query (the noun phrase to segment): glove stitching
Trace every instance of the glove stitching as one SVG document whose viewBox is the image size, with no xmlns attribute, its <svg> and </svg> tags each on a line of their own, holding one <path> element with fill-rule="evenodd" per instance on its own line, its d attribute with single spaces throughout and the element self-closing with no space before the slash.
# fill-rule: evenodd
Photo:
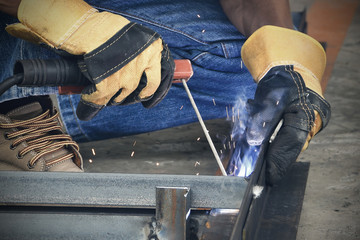
<svg viewBox="0 0 360 240">
<path fill-rule="evenodd" d="M 58 41 L 59 42 L 57 46 L 57 48 L 60 48 L 79 28 L 83 23 L 87 21 L 87 19 L 95 13 L 99 11 L 95 10 L 97 9 L 91 8 L 66 32 Z"/>
<path fill-rule="evenodd" d="M 313 72 L 301 64 L 295 61 L 281 60 L 283 61 L 276 61 L 272 62 L 267 66 L 263 72 L 258 75 L 260 76 L 253 76 L 255 81 L 255 82 L 259 83 L 265 76 L 273 67 L 282 66 L 282 65 L 287 66 L 292 65 L 307 72 L 311 73 L 311 76 L 315 78 L 318 82 L 319 81 L 318 79 Z"/>
<path fill-rule="evenodd" d="M 289 67 L 288 65 L 286 66 L 285 67 L 285 71 L 287 71 L 293 80 L 293 81 L 295 84 L 297 88 L 299 97 L 299 103 L 301 107 L 305 113 L 305 114 L 307 118 L 307 124 L 310 129 L 310 119 L 306 109 L 304 107 L 302 102 L 301 101 L 302 97 L 301 99 L 301 92 L 299 88 L 298 84 L 292 73 L 292 71 Z"/>
<path fill-rule="evenodd" d="M 132 23 L 121 35 L 108 45 L 105 47 L 101 49 L 89 56 L 84 57 L 84 59 L 88 59 L 93 57 L 98 54 L 102 52 L 118 41 L 125 35 L 123 34 L 125 34 L 137 23 Z"/>
<path fill-rule="evenodd" d="M 306 102 L 305 99 L 307 98 L 304 98 L 304 102 L 305 106 L 308 110 L 310 114 L 309 113 L 310 117 L 310 129 L 311 129 L 313 125 L 314 127 L 315 121 L 313 114 L 311 114 L 312 109 L 309 106 Z M 301 77 L 300 74 L 296 71 L 293 72 L 297 75 L 298 79 L 298 81 L 301 81 Z M 304 85 L 300 84 L 302 92 L 303 93 L 305 92 L 303 88 L 303 86 Z"/>
<path fill-rule="evenodd" d="M 145 44 L 134 53 L 126 59 L 122 61 L 122 62 L 108 70 L 102 74 L 94 78 L 92 79 L 94 80 L 98 80 L 96 79 L 100 78 L 113 70 L 117 68 L 129 59 L 138 54 L 138 52 L 141 52 L 145 46 L 147 46 L 150 41 L 154 38 L 157 33 L 154 33 Z"/>
</svg>

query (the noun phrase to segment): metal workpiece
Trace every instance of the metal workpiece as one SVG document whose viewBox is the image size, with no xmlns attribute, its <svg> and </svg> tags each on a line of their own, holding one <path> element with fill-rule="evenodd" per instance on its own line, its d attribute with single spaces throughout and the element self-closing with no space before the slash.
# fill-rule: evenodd
<svg viewBox="0 0 360 240">
<path fill-rule="evenodd" d="M 156 235 L 159 240 L 167 239 L 178 240 L 186 240 L 188 230 L 187 229 L 187 220 L 190 214 L 190 204 L 191 192 L 189 188 L 185 187 L 157 187 L 156 190 Z"/>
<path fill-rule="evenodd" d="M 190 208 L 219 208 L 234 209 L 240 207 L 247 185 L 246 180 L 238 177 L 210 176 L 182 175 L 129 174 L 105 173 L 89 173 L 41 172 L 0 171 L 0 205 L 7 205 L 14 206 L 21 205 L 40 206 L 44 205 L 49 206 L 97 207 L 142 208 L 156 208 L 156 187 L 160 186 L 167 187 L 179 186 L 186 187 L 191 189 L 191 195 Z"/>
</svg>

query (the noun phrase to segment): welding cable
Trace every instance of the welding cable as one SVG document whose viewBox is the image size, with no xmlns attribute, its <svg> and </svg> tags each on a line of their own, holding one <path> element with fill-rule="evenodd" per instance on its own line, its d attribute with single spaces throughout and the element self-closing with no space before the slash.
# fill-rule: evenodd
<svg viewBox="0 0 360 240">
<path fill-rule="evenodd" d="M 9 89 L 13 86 L 21 83 L 23 78 L 23 74 L 21 73 L 17 74 L 16 74 L 6 79 L 2 82 L 0 84 L 0 96 Z"/>
</svg>

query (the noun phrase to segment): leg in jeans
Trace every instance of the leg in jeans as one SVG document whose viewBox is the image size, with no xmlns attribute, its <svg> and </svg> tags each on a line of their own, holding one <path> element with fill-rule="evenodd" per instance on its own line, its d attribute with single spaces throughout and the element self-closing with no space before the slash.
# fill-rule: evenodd
<svg viewBox="0 0 360 240">
<path fill-rule="evenodd" d="M 194 75 L 188 84 L 201 113 L 204 119 L 224 118 L 227 114 L 226 108 L 231 110 L 238 97 L 248 98 L 253 96 L 256 86 L 246 68 L 242 67 L 240 55 L 241 47 L 245 39 L 231 24 L 223 13 L 217 0 L 187 1 L 180 2 L 151 0 L 143 1 L 93 1 L 87 1 L 92 5 L 100 9 L 120 14 L 132 21 L 140 22 L 160 33 L 165 41 L 169 46 L 175 59 L 186 58 L 192 61 Z M 76 117 L 75 110 L 80 96 L 58 96 L 59 104 L 63 120 L 69 134 L 79 141 L 85 141 L 122 136 L 157 130 L 197 121 L 195 113 L 181 84 L 174 84 L 165 99 L 157 106 L 151 109 L 144 109 L 141 104 L 126 106 L 118 106 L 108 107 L 103 110 L 92 120 L 88 122 L 79 121 Z M 11 61 L 6 62 L 8 75 L 10 75 L 13 62 L 19 58 L 44 58 L 53 57 L 54 54 L 22 41 L 12 39 L 16 53 L 11 56 Z M 39 88 L 40 93 L 15 88 L 10 94 L 2 96 L 0 100 L 36 94 L 49 94 L 55 92 L 54 88 Z M 5 73 L 1 72 L 1 78 Z"/>
</svg>

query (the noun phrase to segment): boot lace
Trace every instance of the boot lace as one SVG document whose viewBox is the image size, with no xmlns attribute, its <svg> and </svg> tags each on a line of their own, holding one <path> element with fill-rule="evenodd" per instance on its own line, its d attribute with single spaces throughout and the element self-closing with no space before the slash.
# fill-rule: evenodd
<svg viewBox="0 0 360 240">
<path fill-rule="evenodd" d="M 16 131 L 6 133 L 5 136 L 8 139 L 15 139 L 10 147 L 13 149 L 26 140 L 27 146 L 19 152 L 17 157 L 20 158 L 31 151 L 35 151 L 36 154 L 28 163 L 29 168 L 33 168 L 38 160 L 45 155 L 56 151 L 62 148 L 72 146 L 78 151 L 80 146 L 68 135 L 63 133 L 61 127 L 56 120 L 60 114 L 57 111 L 52 117 L 49 109 L 42 114 L 36 117 L 26 120 L 15 120 L 11 123 L 1 123 L 0 128 L 7 129 L 16 128 Z M 49 166 L 70 158 L 72 158 L 76 155 L 71 150 L 71 152 L 63 156 L 46 161 L 46 166 Z"/>
</svg>

